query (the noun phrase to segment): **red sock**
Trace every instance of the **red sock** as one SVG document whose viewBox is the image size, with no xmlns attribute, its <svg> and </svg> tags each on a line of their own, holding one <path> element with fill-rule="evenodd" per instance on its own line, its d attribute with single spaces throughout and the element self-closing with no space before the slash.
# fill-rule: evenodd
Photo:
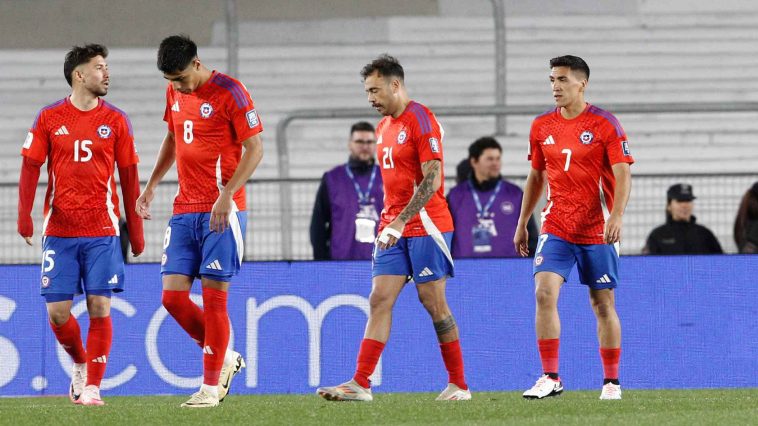
<svg viewBox="0 0 758 426">
<path fill-rule="evenodd" d="M 79 325 L 76 319 L 73 315 L 70 315 L 68 320 L 63 324 L 58 326 L 50 322 L 50 325 L 56 337 L 57 341 L 61 344 L 64 349 L 72 358 L 75 363 L 83 363 L 87 362 L 85 349 L 84 349 Z"/>
<path fill-rule="evenodd" d="M 353 379 L 361 386 L 368 389 L 370 386 L 369 376 L 373 373 L 378 362 L 385 345 L 386 344 L 372 339 L 363 338 L 358 354 L 356 371 Z"/>
<path fill-rule="evenodd" d="M 208 332 L 206 333 L 203 347 L 204 385 L 214 386 L 218 385 L 219 376 L 222 368 L 226 350 L 229 342 L 230 325 L 227 310 L 227 292 L 211 288 L 203 288 L 203 295 L 205 328 Z"/>
<path fill-rule="evenodd" d="M 544 374 L 551 373 L 557 374 L 559 365 L 559 345 L 560 339 L 556 338 L 554 339 L 538 339 L 538 346 Z"/>
<path fill-rule="evenodd" d="M 440 344 L 441 351 L 444 363 L 449 374 L 449 378 L 448 382 L 456 385 L 463 390 L 469 389 L 465 381 L 463 359 L 459 341 L 459 339 L 451 342 L 441 343 Z"/>
<path fill-rule="evenodd" d="M 196 342 L 201 347 L 203 346 L 205 331 L 205 327 L 203 311 L 200 307 L 189 299 L 190 291 L 172 290 L 163 290 L 162 303 L 166 309 L 177 322 Z"/>
<path fill-rule="evenodd" d="M 111 316 L 99 318 L 90 318 L 90 325 L 87 340 L 87 380 L 86 385 L 94 385 L 99 387 L 105 372 L 112 341 L 112 327 Z"/>
<path fill-rule="evenodd" d="M 604 375 L 604 379 L 618 379 L 618 370 L 621 350 L 620 346 L 619 348 L 600 348 L 600 353 L 603 367 Z"/>
</svg>

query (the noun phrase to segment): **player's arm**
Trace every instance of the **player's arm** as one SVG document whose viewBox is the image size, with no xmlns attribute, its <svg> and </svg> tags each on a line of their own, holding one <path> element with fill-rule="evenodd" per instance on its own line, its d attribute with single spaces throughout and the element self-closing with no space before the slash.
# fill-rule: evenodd
<svg viewBox="0 0 758 426">
<path fill-rule="evenodd" d="M 143 219 L 137 214 L 136 207 L 137 199 L 140 193 L 140 187 L 137 163 L 132 165 L 118 168 L 119 176 L 124 202 L 124 210 L 126 217 L 126 222 L 132 253 L 134 257 L 139 256 L 144 250 L 145 245 L 143 227 Z"/>
<path fill-rule="evenodd" d="M 33 223 L 31 215 L 40 174 L 40 169 L 43 163 L 25 156 L 24 155 L 22 164 L 19 182 L 19 190 L 18 213 L 17 226 L 18 232 L 24 239 L 29 246 L 33 245 L 32 239 L 33 233 Z"/>
<path fill-rule="evenodd" d="M 397 218 L 385 227 L 395 230 L 398 235 L 402 235 L 403 228 L 408 221 L 420 212 L 423 207 L 427 204 L 432 197 L 439 189 L 442 183 L 442 178 L 441 161 L 436 159 L 424 162 L 421 166 L 423 178 L 416 190 L 410 201 L 397 217 Z M 397 242 L 398 238 L 393 235 L 388 235 L 388 239 L 383 243 L 381 237 L 378 242 L 378 246 L 381 250 L 392 246 Z"/>
<path fill-rule="evenodd" d="M 529 256 L 529 234 L 527 228 L 529 221 L 536 206 L 543 192 L 546 179 L 545 177 L 546 171 L 532 168 L 531 169 L 527 178 L 523 194 L 520 214 L 514 235 L 514 243 L 516 251 L 520 256 L 525 257 Z"/>
<path fill-rule="evenodd" d="M 135 209 L 136 213 L 143 219 L 149 220 L 152 218 L 148 208 L 154 197 L 154 190 L 165 175 L 175 162 L 175 140 L 173 132 L 167 132 L 162 143 L 154 168 L 143 192 L 137 199 Z"/>
<path fill-rule="evenodd" d="M 629 163 L 621 162 L 613 165 L 612 168 L 615 179 L 614 201 L 614 205 L 609 217 L 605 224 L 604 237 L 605 244 L 613 244 L 621 240 L 622 217 L 630 195 L 631 189 L 631 175 Z"/>
<path fill-rule="evenodd" d="M 245 150 L 234 173 L 221 192 L 211 211 L 210 226 L 210 230 L 221 233 L 228 227 L 229 221 L 229 217 L 232 212 L 233 195 L 244 185 L 254 172 L 261 160 L 263 155 L 263 145 L 259 134 L 256 134 L 241 142 Z"/>
</svg>

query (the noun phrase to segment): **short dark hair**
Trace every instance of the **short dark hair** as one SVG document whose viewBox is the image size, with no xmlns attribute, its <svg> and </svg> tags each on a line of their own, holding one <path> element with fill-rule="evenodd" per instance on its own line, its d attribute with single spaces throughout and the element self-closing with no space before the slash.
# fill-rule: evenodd
<svg viewBox="0 0 758 426">
<path fill-rule="evenodd" d="M 558 57 L 552 58 L 550 61 L 550 68 L 557 67 L 568 67 L 573 71 L 577 71 L 583 74 L 586 79 L 588 80 L 590 76 L 590 71 L 589 67 L 585 61 L 581 58 L 577 56 L 569 55 L 566 55 Z"/>
<path fill-rule="evenodd" d="M 403 68 L 397 59 L 387 54 L 382 54 L 371 62 L 363 67 L 360 73 L 364 81 L 369 76 L 376 72 L 381 76 L 386 78 L 389 77 L 396 77 L 402 81 L 404 80 L 404 72 Z"/>
<path fill-rule="evenodd" d="M 172 74 L 180 72 L 186 68 L 197 56 L 197 45 L 186 35 L 181 34 L 170 36 L 162 40 L 159 47 L 157 57 L 157 66 L 159 70 L 165 74 Z"/>
<path fill-rule="evenodd" d="M 87 44 L 83 46 L 75 46 L 66 54 L 64 62 L 64 75 L 68 84 L 72 87 L 72 74 L 75 68 L 80 65 L 88 62 L 93 58 L 97 56 L 101 56 L 105 59 L 108 55 L 108 50 L 105 46 L 97 44 Z"/>
<path fill-rule="evenodd" d="M 353 124 L 350 129 L 350 135 L 357 131 L 364 131 L 375 132 L 375 129 L 373 125 L 368 122 L 364 121 L 360 121 Z"/>
<path fill-rule="evenodd" d="M 496 149 L 502 153 L 502 148 L 500 144 L 492 137 L 481 137 L 473 142 L 469 147 L 468 151 L 469 153 L 469 160 L 473 159 L 478 161 L 478 160 L 486 149 Z"/>
</svg>

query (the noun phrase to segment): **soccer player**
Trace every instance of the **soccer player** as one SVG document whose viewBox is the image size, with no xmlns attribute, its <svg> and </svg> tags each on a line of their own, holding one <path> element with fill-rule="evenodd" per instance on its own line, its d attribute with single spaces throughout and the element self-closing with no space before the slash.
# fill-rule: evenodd
<svg viewBox="0 0 758 426">
<path fill-rule="evenodd" d="M 547 183 L 547 203 L 542 212 L 542 228 L 534 260 L 534 274 L 536 286 L 536 333 L 543 374 L 532 388 L 523 393 L 524 398 L 539 399 L 560 394 L 564 389 L 558 373 L 560 326 L 557 303 L 561 286 L 567 279 L 572 268 L 577 265 L 581 283 L 588 286 L 591 304 L 597 320 L 597 329 L 604 375 L 604 382 L 600 399 L 621 399 L 621 390 L 618 378 L 621 338 L 621 327 L 615 308 L 614 290 L 618 283 L 618 248 L 621 238 L 622 218 L 631 190 L 630 164 L 634 161 L 629 150 L 626 134 L 617 119 L 610 113 L 587 103 L 584 98 L 590 72 L 588 65 L 579 57 L 568 55 L 550 59 L 550 80 L 556 107 L 537 117 L 531 127 L 529 157 L 532 166 L 525 187 L 520 218 L 514 238 L 515 247 L 522 256 L 528 256 L 528 240 L 527 223 Z"/>
<path fill-rule="evenodd" d="M 73 403 L 85 405 L 104 405 L 99 389 L 109 358 L 112 339 L 112 324 L 110 316 L 110 298 L 112 293 L 124 291 L 124 266 L 119 236 L 119 202 L 115 185 L 114 162 L 118 169 L 133 256 L 139 256 L 144 248 L 143 221 L 134 211 L 136 199 L 139 193 L 138 162 L 130 121 L 125 113 L 101 98 L 107 94 L 110 80 L 107 62 L 108 49 L 100 44 L 74 46 L 67 54 L 64 63 L 64 75 L 72 90 L 69 96 L 41 109 L 31 128 L 21 151 L 23 158 L 19 184 L 18 231 L 29 246 L 33 244 L 33 224 L 31 216 L 41 165 L 47 160 L 48 184 L 45 198 L 42 249 L 41 293 L 45 298 L 51 327 L 59 343 L 74 360 L 69 396 Z M 77 319 L 70 313 L 74 296 L 85 292 L 90 322 L 85 352 Z"/>
<path fill-rule="evenodd" d="M 377 127 L 377 157 L 380 163 L 385 195 L 385 203 L 374 251 L 372 271 L 373 280 L 368 321 L 358 355 L 357 366 L 353 379 L 338 386 L 318 388 L 317 393 L 328 400 L 345 401 L 372 401 L 369 377 L 373 372 L 389 337 L 393 306 L 401 290 L 410 279 L 415 282 L 420 301 L 431 316 L 449 378 L 447 386 L 436 400 L 468 400 L 472 397 L 464 376 L 464 368 L 457 327 L 445 297 L 446 278 L 454 273 L 450 247 L 452 237 L 453 223 L 444 195 L 443 157 L 442 146 L 443 131 L 432 112 L 427 107 L 409 99 L 404 83 L 404 71 L 397 59 L 383 54 L 361 70 L 369 103 L 384 117 Z"/>
<path fill-rule="evenodd" d="M 245 86 L 231 77 L 205 67 L 198 57 L 196 44 L 186 36 L 169 36 L 160 43 L 157 66 L 168 81 L 164 119 L 169 126 L 149 181 L 137 202 L 137 211 L 144 219 L 151 219 L 149 208 L 156 187 L 173 163 L 177 164 L 179 189 L 174 201 L 173 215 L 166 230 L 162 261 L 163 305 L 179 324 L 200 346 L 203 352 L 203 385 L 182 407 L 200 408 L 217 406 L 228 392 L 231 379 L 246 365 L 239 352 L 227 351 L 230 329 L 227 308 L 227 293 L 232 277 L 238 273 L 243 257 L 243 239 L 246 227 L 246 199 L 244 186 L 262 159 L 262 142 L 259 134 L 263 129 L 252 100 Z M 203 303 L 202 309 L 190 300 L 189 295 L 195 277 L 201 278 Z"/>
</svg>

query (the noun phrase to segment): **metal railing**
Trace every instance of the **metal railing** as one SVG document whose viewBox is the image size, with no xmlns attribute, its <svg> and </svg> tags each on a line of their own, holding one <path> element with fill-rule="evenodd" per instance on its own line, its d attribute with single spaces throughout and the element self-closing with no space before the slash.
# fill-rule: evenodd
<svg viewBox="0 0 758 426">
<path fill-rule="evenodd" d="M 622 254 L 639 254 L 650 231 L 665 221 L 666 189 L 674 183 L 683 182 L 692 184 L 697 198 L 694 212 L 698 221 L 713 231 L 727 252 L 735 252 L 732 229 L 738 206 L 742 196 L 758 178 L 758 174 L 744 174 L 657 175 L 633 175 L 632 195 L 624 219 Z M 312 260 L 312 252 L 309 236 L 309 223 L 320 179 L 252 180 L 246 186 L 248 197 L 248 225 L 245 237 L 245 260 L 265 261 L 274 260 Z M 42 202 L 46 186 L 39 185 L 33 217 L 36 228 L 35 247 L 28 247 L 16 233 L 17 197 L 17 186 L 13 184 L 0 184 L 0 264 L 39 263 L 40 255 L 40 237 L 42 218 Z M 140 258 L 129 260 L 136 262 L 159 262 L 161 256 L 166 225 L 171 215 L 173 198 L 176 193 L 176 182 L 163 182 L 158 186 L 151 210 L 154 220 L 145 222 L 146 251 Z M 283 188 L 287 188 L 288 196 L 292 201 L 287 216 L 281 209 L 280 198 Z M 523 187 L 525 176 L 510 176 L 509 181 Z M 284 227 L 291 230 L 289 244 L 285 244 L 285 237 L 280 230 Z M 453 180 L 447 180 L 445 186 L 448 192 L 454 185 Z M 289 245 L 291 251 L 288 255 L 284 248 Z"/>
</svg>

